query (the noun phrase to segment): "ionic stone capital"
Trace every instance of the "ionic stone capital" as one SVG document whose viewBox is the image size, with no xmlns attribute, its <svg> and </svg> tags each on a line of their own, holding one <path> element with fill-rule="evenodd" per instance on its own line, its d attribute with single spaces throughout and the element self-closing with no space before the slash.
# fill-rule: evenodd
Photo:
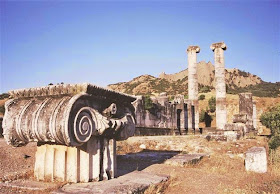
<svg viewBox="0 0 280 194">
<path fill-rule="evenodd" d="M 227 48 L 225 43 L 223 42 L 219 42 L 217 43 L 213 43 L 210 47 L 213 52 L 216 48 L 222 48 L 224 50 L 228 49 Z"/>
<path fill-rule="evenodd" d="M 200 47 L 198 46 L 189 46 L 186 52 L 189 53 L 187 52 L 195 51 L 197 53 L 201 52 L 200 51 Z"/>
<path fill-rule="evenodd" d="M 100 136 L 108 138 L 112 138 L 118 140 L 124 140 L 134 135 L 135 127 L 134 108 L 131 103 L 137 99 L 131 96 L 102 88 L 86 83 L 84 84 L 73 84 L 75 85 L 63 84 L 55 85 L 38 88 L 23 89 L 9 92 L 12 99 L 5 103 L 6 110 L 3 121 L 3 133 L 7 143 L 16 146 L 21 146 L 25 145 L 29 142 L 33 141 L 41 143 L 52 143 L 69 146 L 80 146 L 88 141 L 93 136 Z"/>
</svg>

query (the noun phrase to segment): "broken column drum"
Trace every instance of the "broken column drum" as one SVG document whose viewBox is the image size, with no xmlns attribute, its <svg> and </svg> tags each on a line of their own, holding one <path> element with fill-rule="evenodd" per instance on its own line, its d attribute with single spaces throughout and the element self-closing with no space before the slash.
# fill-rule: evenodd
<svg viewBox="0 0 280 194">
<path fill-rule="evenodd" d="M 224 50 L 226 50 L 226 46 L 224 42 L 219 42 L 221 43 L 213 43 L 210 48 L 212 49 L 214 53 L 215 67 L 215 81 L 216 87 L 215 85 L 216 93 L 216 125 L 217 129 L 223 130 L 225 125 L 227 122 L 226 98 L 226 94 L 225 73 L 225 69 L 224 54 Z"/>
<path fill-rule="evenodd" d="M 16 147 L 25 145 L 29 142 L 37 142 L 37 149 L 35 161 L 34 175 L 39 180 L 51 181 L 82 182 L 88 182 L 92 180 L 96 180 L 109 179 L 114 177 L 116 173 L 116 140 L 124 140 L 134 135 L 135 127 L 135 119 L 134 108 L 131 103 L 136 99 L 134 97 L 105 89 L 87 83 L 85 84 L 65 84 L 36 88 L 17 90 L 9 92 L 12 99 L 8 100 L 5 104 L 5 113 L 3 121 L 3 134 L 7 143 Z"/>
<path fill-rule="evenodd" d="M 189 107 L 193 107 L 194 109 L 194 113 L 191 118 L 190 116 L 188 119 L 188 128 L 190 129 L 194 129 L 194 130 L 199 128 L 199 111 L 198 92 L 198 84 L 197 65 L 197 53 L 201 52 L 200 51 L 200 48 L 197 46 L 189 46 L 187 50 L 188 58 L 188 95 L 190 104 L 188 104 Z M 196 123 L 193 123 L 193 119 L 194 121 Z M 194 115 L 194 119 L 192 118 Z"/>
</svg>

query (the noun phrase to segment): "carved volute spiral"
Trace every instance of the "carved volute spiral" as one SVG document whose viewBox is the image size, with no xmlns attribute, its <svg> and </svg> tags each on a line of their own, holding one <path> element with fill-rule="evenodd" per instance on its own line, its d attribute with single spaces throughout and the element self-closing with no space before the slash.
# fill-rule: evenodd
<svg viewBox="0 0 280 194">
<path fill-rule="evenodd" d="M 76 115 L 74 121 L 74 131 L 75 139 L 80 143 L 84 143 L 88 141 L 96 129 L 95 124 L 95 120 L 94 122 L 92 112 L 90 107 L 84 107 L 80 109 Z"/>
</svg>

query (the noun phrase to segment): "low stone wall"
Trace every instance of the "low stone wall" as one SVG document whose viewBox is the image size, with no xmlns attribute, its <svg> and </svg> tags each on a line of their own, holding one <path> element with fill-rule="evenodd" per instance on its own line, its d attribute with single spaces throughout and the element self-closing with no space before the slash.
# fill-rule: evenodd
<svg viewBox="0 0 280 194">
<path fill-rule="evenodd" d="M 175 134 L 175 130 L 174 129 L 164 128 L 148 128 L 140 127 L 136 127 L 134 136 L 150 136 L 167 135 L 173 135 Z"/>
</svg>

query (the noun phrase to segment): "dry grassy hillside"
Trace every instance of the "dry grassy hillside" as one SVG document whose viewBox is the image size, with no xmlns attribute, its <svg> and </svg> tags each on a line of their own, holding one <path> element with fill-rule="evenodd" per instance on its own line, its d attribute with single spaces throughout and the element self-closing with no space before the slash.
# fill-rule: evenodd
<svg viewBox="0 0 280 194">
<path fill-rule="evenodd" d="M 188 68 L 178 73 L 173 74 L 169 74 L 161 73 L 158 78 L 150 75 L 144 75 L 137 77 L 132 80 L 128 82 L 124 82 L 113 84 L 108 85 L 109 88 L 118 91 L 130 94 L 137 95 L 150 95 L 154 93 L 157 94 L 162 92 L 166 92 L 170 95 L 181 94 L 187 95 L 188 85 Z M 232 94 L 236 94 L 242 92 L 252 92 L 255 96 L 270 97 L 277 97 L 280 93 L 280 83 L 271 83 L 265 82 L 259 77 L 255 75 L 242 71 L 238 69 L 226 69 L 225 74 L 227 89 L 227 93 Z M 213 90 L 215 86 L 215 73 L 214 66 L 209 62 L 207 63 L 203 61 L 199 62 L 197 67 L 199 88 L 200 92 L 203 92 Z"/>
<path fill-rule="evenodd" d="M 226 69 L 226 73 L 225 75 L 227 84 L 231 87 L 235 86 L 240 87 L 245 87 L 251 85 L 255 85 L 261 83 L 261 79 L 257 76 L 234 68 L 235 69 Z M 215 69 L 214 65 L 210 62 L 206 63 L 205 61 L 202 61 L 197 64 L 198 79 L 198 83 L 202 85 L 210 86 L 214 87 L 215 85 L 215 78 L 214 80 L 215 74 Z M 183 79 L 188 76 L 188 69 L 187 69 L 177 73 L 173 74 L 169 74 L 161 73 L 158 78 L 166 79 L 170 81 L 178 81 Z"/>
<path fill-rule="evenodd" d="M 158 94 L 162 92 L 167 92 L 168 95 L 183 94 L 188 96 L 188 68 L 178 73 L 173 74 L 169 74 L 161 73 L 158 78 L 150 75 L 144 75 L 137 77 L 130 81 L 126 82 L 122 82 L 108 85 L 108 88 L 121 92 L 129 94 L 138 95 L 147 95 Z M 252 92 L 254 96 L 265 97 L 280 97 L 280 82 L 273 83 L 265 82 L 259 77 L 250 73 L 245 72 L 238 69 L 226 69 L 225 72 L 227 91 L 228 94 L 237 94 L 243 92 Z M 199 93 L 208 92 L 215 89 L 215 69 L 211 62 L 207 63 L 203 61 L 198 63 L 197 69 L 199 89 Z"/>
</svg>

